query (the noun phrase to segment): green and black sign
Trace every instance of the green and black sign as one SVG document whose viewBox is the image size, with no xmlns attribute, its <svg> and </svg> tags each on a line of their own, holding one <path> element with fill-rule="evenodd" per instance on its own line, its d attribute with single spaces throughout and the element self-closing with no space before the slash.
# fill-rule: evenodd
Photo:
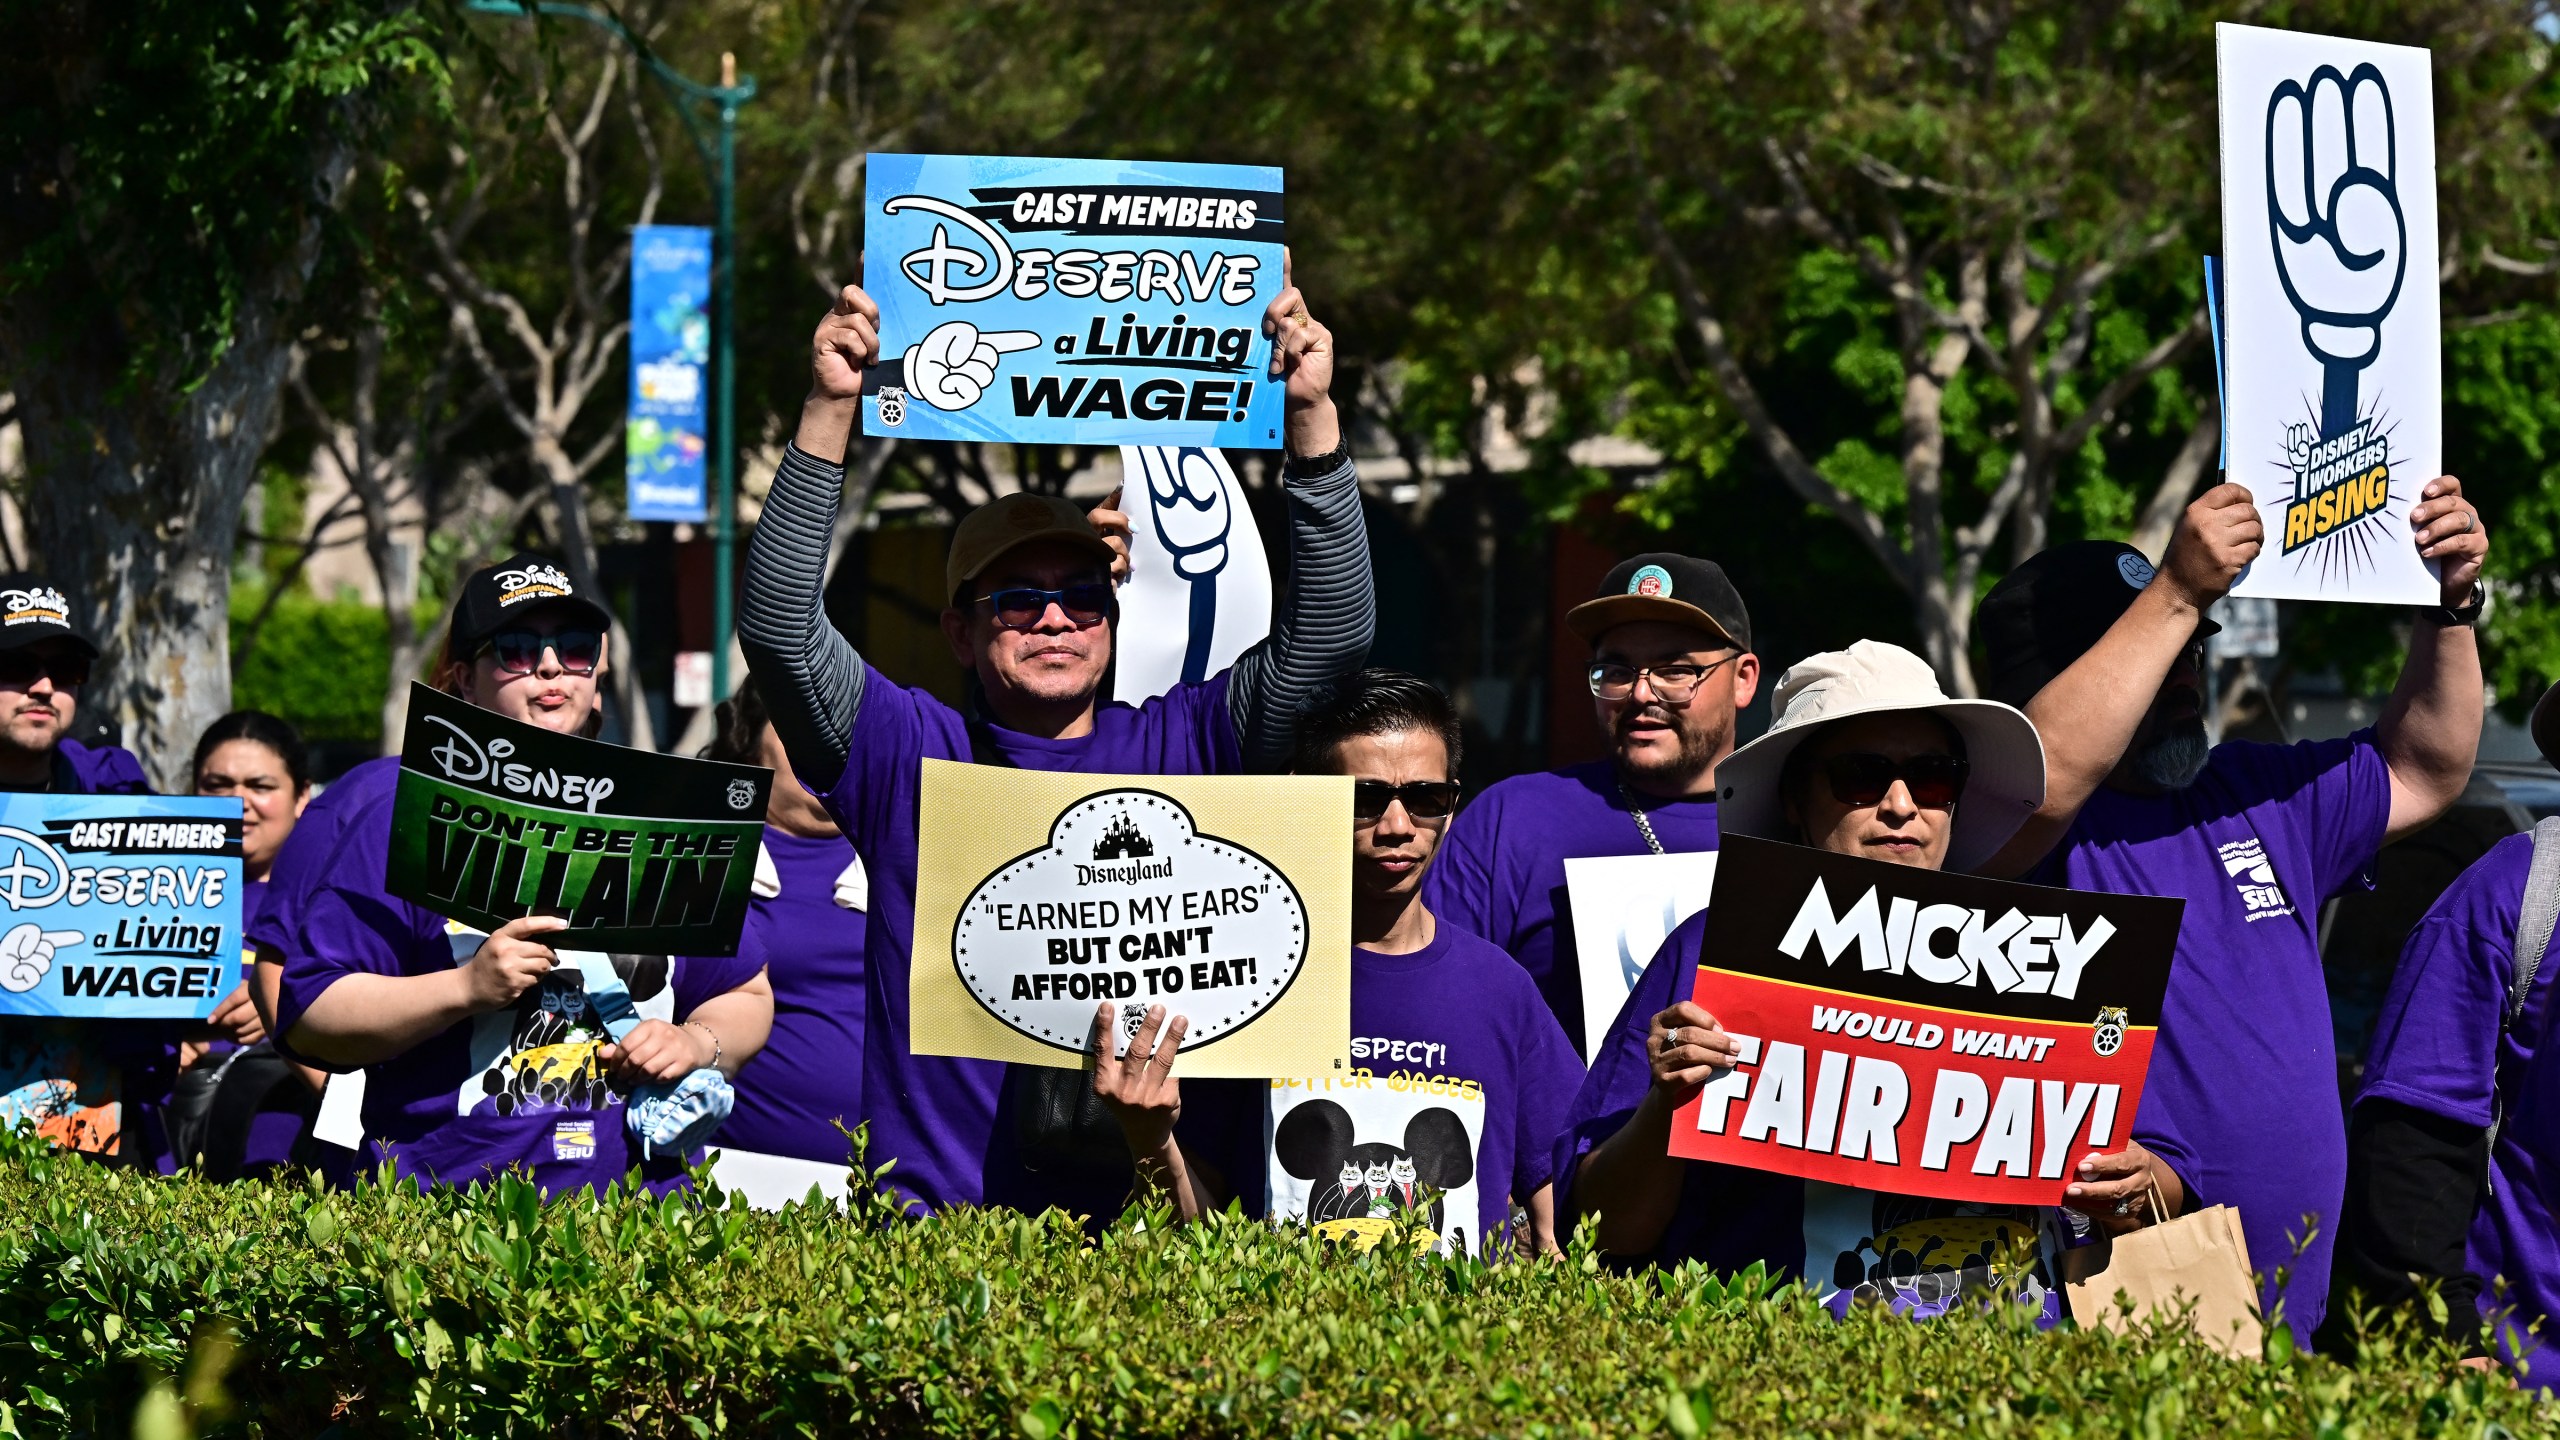
<svg viewBox="0 0 2560 1440">
<path fill-rule="evenodd" d="M 419 684 L 411 689 L 386 882 L 389 893 L 471 926 L 488 929 L 529 914 L 557 914 L 571 921 L 560 941 L 582 949 L 704 955 L 735 954 L 746 912 L 773 771 L 666 755 L 559 734 L 498 715 Z"/>
</svg>

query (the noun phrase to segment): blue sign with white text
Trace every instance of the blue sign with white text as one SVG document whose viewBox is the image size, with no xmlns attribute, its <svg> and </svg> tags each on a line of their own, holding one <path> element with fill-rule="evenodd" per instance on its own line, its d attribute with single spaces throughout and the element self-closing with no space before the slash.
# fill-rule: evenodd
<svg viewBox="0 0 2560 1440">
<path fill-rule="evenodd" d="M 1262 311 L 1284 287 L 1282 176 L 1277 168 L 1207 164 L 874 154 L 867 161 L 866 287 L 879 306 L 883 361 L 865 376 L 864 433 L 875 436 L 1068 444 L 1133 444 L 1274 449 L 1281 447 L 1283 387 L 1268 375 L 1271 342 L 1261 329 Z"/>
<path fill-rule="evenodd" d="M 240 803 L 235 799 L 118 796 L 12 795 L 0 799 L 0 1014 L 120 1018 L 203 1019 L 241 979 L 243 913 Z"/>
<path fill-rule="evenodd" d="M 706 393 L 709 330 L 706 309 L 711 284 L 712 238 L 708 228 L 687 226 L 643 226 L 634 230 L 631 261 L 630 386 L 626 423 L 626 485 L 628 513 L 633 520 L 701 522 L 707 518 L 705 467 Z"/>
</svg>

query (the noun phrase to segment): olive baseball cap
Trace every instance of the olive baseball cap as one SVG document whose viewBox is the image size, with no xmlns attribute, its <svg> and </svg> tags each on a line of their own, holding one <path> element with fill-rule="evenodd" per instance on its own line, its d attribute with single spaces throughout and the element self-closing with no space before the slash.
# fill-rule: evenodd
<svg viewBox="0 0 2560 1440">
<path fill-rule="evenodd" d="M 972 511 L 955 530 L 947 556 L 945 594 L 957 601 L 965 588 L 1010 552 L 1035 542 L 1058 541 L 1088 552 L 1108 570 L 1116 554 L 1095 530 L 1085 512 L 1062 496 L 1017 492 L 1000 497 Z"/>
<path fill-rule="evenodd" d="M 1574 607 L 1564 618 L 1568 628 L 1587 642 L 1595 643 L 1610 628 L 1636 621 L 1659 621 L 1704 630 L 1747 652 L 1751 647 L 1751 624 L 1740 595 L 1720 566 L 1710 561 L 1664 552 L 1634 555 L 1610 570 L 1594 598 Z"/>
<path fill-rule="evenodd" d="M 1984 646 L 1983 695 L 2020 708 L 2086 652 L 2123 616 L 2157 571 L 2138 549 L 2121 541 L 2082 540 L 2050 547 L 2019 564 L 1993 586 L 1976 608 L 1974 627 Z M 2198 633 L 2213 634 L 2221 627 L 2208 619 Z"/>
<path fill-rule="evenodd" d="M 100 654 L 96 643 L 72 624 L 70 603 L 62 591 L 29 572 L 0 575 L 0 649 L 14 649 L 52 639 L 66 639 L 93 660 Z"/>
</svg>

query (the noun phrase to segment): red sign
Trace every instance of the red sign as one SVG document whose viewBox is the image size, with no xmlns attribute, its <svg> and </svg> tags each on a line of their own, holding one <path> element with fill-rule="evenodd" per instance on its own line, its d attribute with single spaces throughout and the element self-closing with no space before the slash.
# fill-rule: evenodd
<svg viewBox="0 0 2560 1440">
<path fill-rule="evenodd" d="M 2058 1204 L 2082 1155 L 2122 1149 L 2141 1098 L 2183 901 L 2065 891 L 1934 872 L 1729 835 L 1723 844 L 1693 997 L 1741 1042 L 1741 1063 L 1680 1111 L 1672 1129 L 1671 1154 L 1900 1194 L 1996 1204 Z"/>
</svg>

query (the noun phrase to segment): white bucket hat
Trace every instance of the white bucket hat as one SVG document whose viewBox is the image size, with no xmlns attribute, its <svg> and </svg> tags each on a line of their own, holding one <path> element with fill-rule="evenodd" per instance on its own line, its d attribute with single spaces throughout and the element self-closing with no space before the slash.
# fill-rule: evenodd
<svg viewBox="0 0 2560 1440">
<path fill-rule="evenodd" d="M 1717 767 L 1720 829 L 1732 833 L 1791 840 L 1779 785 L 1790 755 L 1825 723 L 1870 714 L 1919 710 L 1936 714 L 1956 728 L 1964 743 L 1971 776 L 1955 809 L 1945 869 L 1966 872 L 1989 860 L 2042 804 L 2045 793 L 2045 756 L 2035 728 L 2019 710 L 1995 701 L 1946 697 L 1927 663 L 1909 650 L 1882 642 L 1860 639 L 1845 650 L 1816 654 L 1790 667 L 1780 679 L 1775 696 L 1776 717 L 1769 731 L 1736 751 Z"/>
</svg>

